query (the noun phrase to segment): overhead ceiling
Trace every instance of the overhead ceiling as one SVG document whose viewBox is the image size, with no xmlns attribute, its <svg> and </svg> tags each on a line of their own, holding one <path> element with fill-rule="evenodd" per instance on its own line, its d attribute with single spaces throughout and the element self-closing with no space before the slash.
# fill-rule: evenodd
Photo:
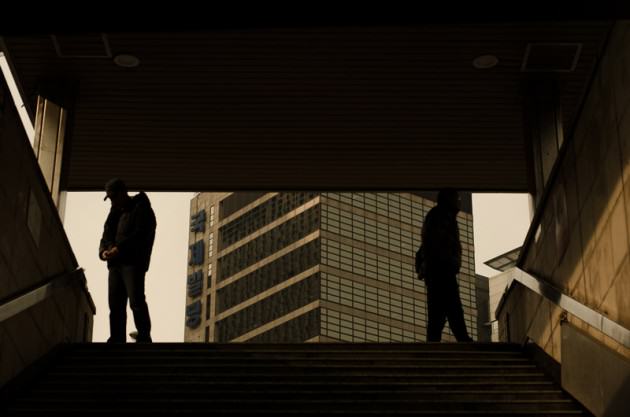
<svg viewBox="0 0 630 417">
<path fill-rule="evenodd" d="M 439 23 L 397 26 L 378 25 L 228 28 L 191 32 L 152 32 L 10 35 L 3 38 L 25 94 L 32 100 L 41 91 L 72 106 L 67 151 L 64 162 L 64 180 L 67 190 L 100 190 L 107 179 L 114 176 L 125 178 L 131 188 L 172 191 L 287 190 L 295 189 L 396 190 L 432 189 L 447 186 L 480 191 L 527 191 L 527 180 L 522 103 L 524 82 L 534 77 L 553 77 L 559 81 L 565 133 L 570 130 L 612 23 L 611 22 L 535 22 L 460 24 Z M 567 72 L 525 72 L 521 70 L 528 43 L 581 43 L 580 55 L 574 70 Z M 498 66 L 483 71 L 472 66 L 475 57 L 490 54 L 499 58 Z M 113 56 L 129 53 L 141 59 L 138 68 L 123 68 L 114 64 Z"/>
</svg>

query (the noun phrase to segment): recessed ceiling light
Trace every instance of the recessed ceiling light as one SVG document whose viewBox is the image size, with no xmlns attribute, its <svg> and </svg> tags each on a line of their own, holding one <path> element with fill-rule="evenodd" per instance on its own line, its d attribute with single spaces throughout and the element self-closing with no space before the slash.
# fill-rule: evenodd
<svg viewBox="0 0 630 417">
<path fill-rule="evenodd" d="M 121 66 L 119 67 L 131 68 L 139 66 L 140 62 L 140 61 L 136 56 L 124 54 L 122 54 L 114 57 L 114 61 L 116 65 Z"/>
<path fill-rule="evenodd" d="M 476 57 L 473 61 L 473 66 L 477 69 L 488 69 L 493 67 L 497 65 L 498 61 L 499 61 L 497 57 L 493 55 L 483 55 Z"/>
</svg>

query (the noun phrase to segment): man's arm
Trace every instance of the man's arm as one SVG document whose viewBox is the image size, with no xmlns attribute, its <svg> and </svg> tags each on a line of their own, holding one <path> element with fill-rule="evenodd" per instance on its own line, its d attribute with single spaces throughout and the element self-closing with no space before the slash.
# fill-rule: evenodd
<svg viewBox="0 0 630 417">
<path fill-rule="evenodd" d="M 118 250 L 118 252 L 123 253 L 130 251 L 133 247 L 144 243 L 144 240 L 148 238 L 155 229 L 156 225 L 155 216 L 151 207 L 145 205 L 141 205 L 136 208 L 137 212 L 134 219 L 134 224 L 132 229 L 129 234 L 117 242 L 114 248 Z"/>
<path fill-rule="evenodd" d="M 107 260 L 106 253 L 104 253 L 114 246 L 115 232 L 113 225 L 113 214 L 111 210 L 105 222 L 102 237 L 99 246 L 99 258 L 102 260 Z"/>
</svg>

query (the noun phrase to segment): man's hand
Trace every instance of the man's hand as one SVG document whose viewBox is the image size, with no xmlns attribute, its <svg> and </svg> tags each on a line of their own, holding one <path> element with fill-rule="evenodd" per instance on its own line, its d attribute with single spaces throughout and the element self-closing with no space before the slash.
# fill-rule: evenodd
<svg viewBox="0 0 630 417">
<path fill-rule="evenodd" d="M 118 248 L 114 246 L 110 249 L 103 252 L 103 258 L 106 260 L 112 259 L 116 257 L 119 253 L 119 252 Z"/>
</svg>

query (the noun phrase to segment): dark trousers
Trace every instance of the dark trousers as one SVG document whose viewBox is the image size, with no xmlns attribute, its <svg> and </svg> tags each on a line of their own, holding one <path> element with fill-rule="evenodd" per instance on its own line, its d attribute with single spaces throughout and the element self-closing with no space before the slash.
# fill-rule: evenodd
<svg viewBox="0 0 630 417">
<path fill-rule="evenodd" d="M 457 281 L 455 276 L 440 276 L 432 279 L 428 276 L 427 281 L 427 294 L 428 316 L 427 342 L 440 342 L 443 329 L 447 318 L 451 330 L 458 341 L 472 341 L 467 332 Z"/>
<path fill-rule="evenodd" d="M 124 343 L 126 340 L 126 315 L 127 299 L 129 299 L 131 309 L 133 313 L 135 325 L 138 332 L 138 340 L 145 340 L 150 338 L 151 323 L 147 304 L 145 298 L 145 271 L 135 266 L 121 265 L 123 266 L 114 266 L 109 269 L 109 291 L 108 295 L 110 312 L 110 342 L 115 342 Z"/>
</svg>

